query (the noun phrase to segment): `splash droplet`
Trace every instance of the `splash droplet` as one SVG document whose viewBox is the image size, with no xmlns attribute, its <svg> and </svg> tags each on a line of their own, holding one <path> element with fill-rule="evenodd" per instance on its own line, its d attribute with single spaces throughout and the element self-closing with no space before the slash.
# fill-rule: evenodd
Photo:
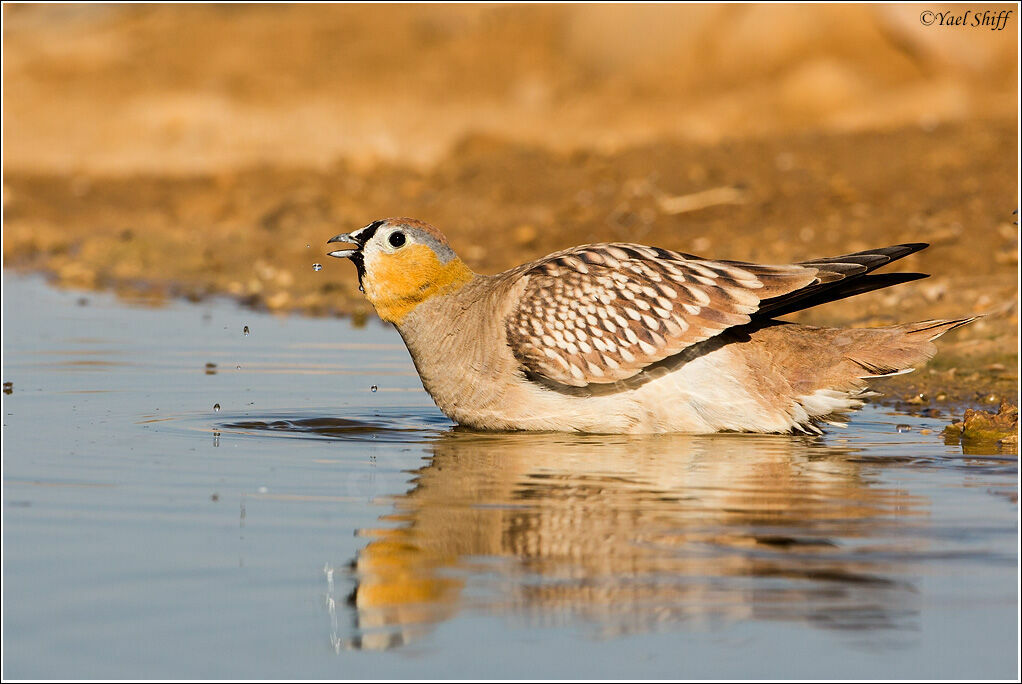
<svg viewBox="0 0 1022 684">
<path fill-rule="evenodd" d="M 250 332 L 249 326 L 245 325 L 243 329 L 243 333 L 246 337 L 247 336 L 251 333 Z"/>
<path fill-rule="evenodd" d="M 240 364 L 239 363 L 236 367 L 236 370 L 240 370 L 242 368 Z"/>
<path fill-rule="evenodd" d="M 314 271 L 318 272 L 322 270 L 322 264 L 318 263 L 314 263 L 312 267 Z"/>
<path fill-rule="evenodd" d="M 378 390 L 378 386 L 376 385 L 372 385 L 370 389 L 371 389 L 371 392 L 377 392 Z"/>
<path fill-rule="evenodd" d="M 219 412 L 221 408 L 220 404 L 219 403 L 215 403 L 213 407 L 213 411 L 215 412 Z"/>
<path fill-rule="evenodd" d="M 311 244 L 308 243 L 304 246 L 308 249 L 311 248 Z"/>
</svg>

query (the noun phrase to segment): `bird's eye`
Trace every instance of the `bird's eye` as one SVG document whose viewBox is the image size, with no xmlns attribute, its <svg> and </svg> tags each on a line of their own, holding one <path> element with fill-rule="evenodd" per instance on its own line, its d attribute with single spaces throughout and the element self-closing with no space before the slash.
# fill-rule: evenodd
<svg viewBox="0 0 1022 684">
<path fill-rule="evenodd" d="M 399 248 L 405 244 L 406 240 L 405 234 L 399 231 L 393 233 L 389 236 L 388 241 L 391 246 L 395 248 Z"/>
</svg>

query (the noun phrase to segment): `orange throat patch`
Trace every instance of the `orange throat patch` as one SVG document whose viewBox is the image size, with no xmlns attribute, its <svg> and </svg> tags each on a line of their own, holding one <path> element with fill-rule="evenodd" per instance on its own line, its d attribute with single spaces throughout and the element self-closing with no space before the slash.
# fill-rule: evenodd
<svg viewBox="0 0 1022 684">
<path fill-rule="evenodd" d="M 433 296 L 452 293 L 471 280 L 474 274 L 459 258 L 455 257 L 446 263 L 441 263 L 434 252 L 427 246 L 415 244 L 393 254 L 382 254 L 377 257 L 371 271 L 363 281 L 366 296 L 373 305 L 381 319 L 399 325 L 406 316 L 420 304 Z"/>
</svg>

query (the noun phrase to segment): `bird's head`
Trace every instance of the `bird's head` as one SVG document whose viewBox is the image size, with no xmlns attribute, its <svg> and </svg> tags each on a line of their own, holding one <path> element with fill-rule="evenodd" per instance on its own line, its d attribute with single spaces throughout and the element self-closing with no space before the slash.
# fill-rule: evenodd
<svg viewBox="0 0 1022 684">
<path fill-rule="evenodd" d="M 351 243 L 354 247 L 329 252 L 330 256 L 350 259 L 356 266 L 361 288 L 382 319 L 399 325 L 414 308 L 431 297 L 450 293 L 460 288 L 475 275 L 457 256 L 450 247 L 445 237 L 435 228 L 419 220 L 404 218 L 392 218 L 374 222 L 357 231 L 335 236 L 328 243 Z"/>
</svg>

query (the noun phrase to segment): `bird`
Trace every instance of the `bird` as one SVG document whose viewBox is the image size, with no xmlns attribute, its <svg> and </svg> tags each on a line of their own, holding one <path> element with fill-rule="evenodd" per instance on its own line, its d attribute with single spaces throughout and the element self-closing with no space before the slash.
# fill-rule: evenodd
<svg viewBox="0 0 1022 684">
<path fill-rule="evenodd" d="M 494 275 L 477 274 L 457 256 L 446 237 L 432 225 L 414 218 L 387 218 L 327 240 L 350 245 L 328 255 L 353 261 L 361 290 L 382 320 L 393 324 L 404 341 L 424 388 L 442 412 L 458 425 L 483 431 L 546 431 L 614 434 L 747 432 L 754 433 L 822 434 L 827 425 L 846 426 L 847 414 L 877 394 L 867 387 L 870 380 L 909 372 L 936 353 L 932 340 L 977 318 L 929 320 L 877 328 L 826 328 L 776 320 L 782 315 L 928 276 L 920 273 L 873 274 L 877 268 L 928 247 L 927 243 L 910 243 L 778 266 L 713 259 L 641 244 L 609 242 L 571 247 Z"/>
</svg>

